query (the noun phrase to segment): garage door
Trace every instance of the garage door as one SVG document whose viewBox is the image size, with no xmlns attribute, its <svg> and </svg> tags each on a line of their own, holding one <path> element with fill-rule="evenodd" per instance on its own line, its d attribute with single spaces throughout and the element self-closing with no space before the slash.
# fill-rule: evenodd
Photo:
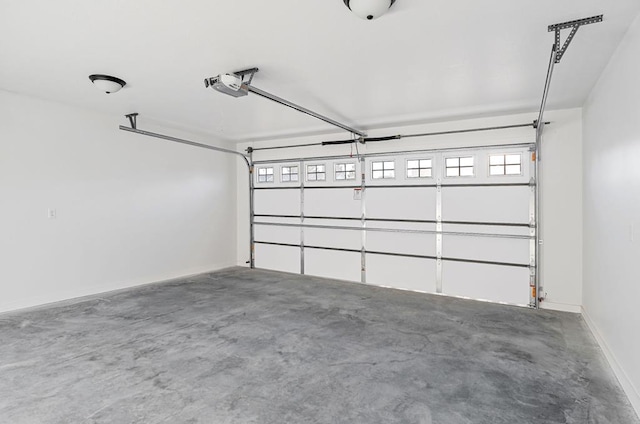
<svg viewBox="0 0 640 424">
<path fill-rule="evenodd" d="M 256 267 L 346 280 L 402 289 L 525 306 L 535 306 L 535 171 L 531 145 L 390 153 L 352 157 L 307 158 L 293 161 L 255 161 L 254 180 L 254 231 Z"/>
</svg>

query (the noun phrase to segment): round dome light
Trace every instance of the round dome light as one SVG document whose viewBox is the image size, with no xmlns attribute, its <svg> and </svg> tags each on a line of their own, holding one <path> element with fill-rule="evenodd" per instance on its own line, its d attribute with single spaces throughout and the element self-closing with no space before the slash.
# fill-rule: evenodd
<svg viewBox="0 0 640 424">
<path fill-rule="evenodd" d="M 370 20 L 376 19 L 386 13 L 391 6 L 395 3 L 395 0 L 344 0 L 345 5 L 356 15 L 363 19 Z"/>
<path fill-rule="evenodd" d="M 117 92 L 121 89 L 126 85 L 125 81 L 119 78 L 107 75 L 98 74 L 94 74 L 89 76 L 89 78 L 92 82 L 99 90 L 104 92 L 108 94 Z"/>
</svg>

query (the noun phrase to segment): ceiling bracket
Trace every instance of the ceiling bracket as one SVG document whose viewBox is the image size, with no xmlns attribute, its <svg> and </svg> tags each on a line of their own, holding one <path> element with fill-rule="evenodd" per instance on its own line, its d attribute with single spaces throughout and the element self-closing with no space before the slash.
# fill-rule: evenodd
<svg viewBox="0 0 640 424">
<path fill-rule="evenodd" d="M 602 22 L 603 20 L 603 15 L 598 15 L 592 17 L 551 25 L 547 28 L 549 32 L 555 32 L 555 42 L 556 48 L 555 59 L 555 63 L 560 63 L 561 60 L 576 34 L 578 30 L 581 26 Z M 572 28 L 571 31 L 563 45 L 561 42 L 561 30 Z"/>
<path fill-rule="evenodd" d="M 250 85 L 256 73 L 259 72 L 259 68 L 255 67 L 251 68 L 234 72 L 231 73 L 241 78 L 243 83 L 243 84 Z M 246 82 L 245 78 L 248 74 L 249 78 Z"/>
<path fill-rule="evenodd" d="M 137 116 L 140 114 L 136 113 L 131 113 L 124 116 L 129 119 L 130 123 L 132 129 L 137 129 Z"/>
</svg>

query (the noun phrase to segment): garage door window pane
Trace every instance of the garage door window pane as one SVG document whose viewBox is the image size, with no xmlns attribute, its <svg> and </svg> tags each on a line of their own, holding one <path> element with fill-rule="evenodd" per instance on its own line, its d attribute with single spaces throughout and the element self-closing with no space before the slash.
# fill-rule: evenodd
<svg viewBox="0 0 640 424">
<path fill-rule="evenodd" d="M 500 154 L 498 155 L 490 155 L 489 160 L 490 165 L 489 168 L 489 173 L 491 176 L 502 175 L 521 175 L 522 171 L 521 161 L 522 159 L 520 154 Z"/>
<path fill-rule="evenodd" d="M 355 163 L 343 163 L 341 164 L 335 164 L 335 180 L 341 180 L 339 181 L 348 180 L 355 180 L 355 170 L 356 166 Z"/>
<path fill-rule="evenodd" d="M 325 165 L 307 165 L 307 181 L 326 181 L 326 170 Z"/>
<path fill-rule="evenodd" d="M 262 168 L 258 168 L 258 183 L 262 183 L 273 182 L 274 180 L 274 168 L 272 167 L 266 167 Z"/>
<path fill-rule="evenodd" d="M 372 162 L 372 179 L 391 179 L 395 178 L 395 161 L 378 161 L 376 162 Z"/>
<path fill-rule="evenodd" d="M 281 169 L 281 181 L 284 182 L 296 182 L 299 180 L 298 167 L 299 166 L 283 166 Z"/>
<path fill-rule="evenodd" d="M 473 167 L 461 167 L 460 170 L 460 176 L 473 176 Z"/>
<path fill-rule="evenodd" d="M 521 173 L 521 166 L 519 165 L 507 165 L 505 171 L 506 175 L 520 175 Z"/>
<path fill-rule="evenodd" d="M 457 157 L 455 158 L 446 158 L 445 163 L 446 171 L 445 175 L 448 177 L 456 177 L 460 176 L 464 177 L 469 176 L 474 176 L 474 157 Z"/>
<path fill-rule="evenodd" d="M 504 156 L 502 155 L 490 155 L 490 165 L 494 166 L 504 165 Z"/>
<path fill-rule="evenodd" d="M 490 175 L 505 175 L 505 169 L 504 165 L 491 165 L 490 168 Z"/>
<path fill-rule="evenodd" d="M 417 159 L 415 160 L 407 160 L 407 172 L 406 174 L 407 178 L 428 178 L 432 176 L 432 159 Z"/>
<path fill-rule="evenodd" d="M 519 155 L 506 155 L 506 164 L 509 165 L 517 165 L 521 164 L 521 156 Z"/>
<path fill-rule="evenodd" d="M 460 158 L 460 166 L 463 167 L 473 167 L 474 161 L 473 162 L 473 157 L 463 157 L 465 158 Z"/>
</svg>

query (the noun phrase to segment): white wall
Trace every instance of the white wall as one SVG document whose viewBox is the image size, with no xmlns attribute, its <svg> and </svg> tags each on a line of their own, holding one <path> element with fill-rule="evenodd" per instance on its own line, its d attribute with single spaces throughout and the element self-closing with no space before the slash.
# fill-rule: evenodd
<svg viewBox="0 0 640 424">
<path fill-rule="evenodd" d="M 584 136 L 584 274 L 583 300 L 584 315 L 602 346 L 636 410 L 640 414 L 640 311 L 640 279 L 636 268 L 640 261 L 640 83 L 640 16 L 631 27 L 590 96 L 583 110 Z"/>
<path fill-rule="evenodd" d="M 541 307 L 578 313 L 580 309 L 582 294 L 582 124 L 580 108 L 547 113 L 544 118 L 552 122 L 544 131 L 540 166 L 542 176 L 541 207 L 542 225 L 541 236 L 543 243 L 542 249 L 541 276 L 546 297 Z"/>
<path fill-rule="evenodd" d="M 120 131 L 118 125 L 127 123 L 123 116 L 108 116 L 58 104 L 0 91 L 0 312 L 202 272 L 235 264 L 236 257 L 236 167 L 235 160 L 230 156 Z M 139 120 L 139 128 L 164 131 L 145 124 L 143 115 Z M 48 208 L 56 208 L 57 218 L 48 220 Z M 190 137 L 173 130 L 165 130 L 171 134 Z M 206 138 L 190 135 L 193 139 L 207 142 Z"/>
<path fill-rule="evenodd" d="M 581 156 L 582 118 L 580 109 L 550 111 L 545 117 L 553 123 L 547 127 L 543 141 L 544 155 L 541 162 L 542 174 L 542 217 L 544 224 L 541 235 L 545 243 L 542 251 L 541 270 L 541 280 L 547 295 L 547 301 L 542 303 L 542 307 L 576 312 L 580 312 L 582 269 L 582 218 L 581 179 L 582 171 Z M 369 153 L 385 151 L 438 148 L 492 144 L 526 143 L 535 141 L 535 131 L 531 128 L 525 128 L 430 137 L 425 137 L 391 141 L 360 146 L 360 151 Z M 537 118 L 536 114 L 520 114 L 514 115 L 396 128 L 381 129 L 369 131 L 369 136 L 376 136 L 443 131 L 455 129 L 498 126 L 532 122 Z M 248 258 L 248 227 L 247 174 L 244 168 L 239 168 L 238 181 L 239 200 L 238 241 L 238 264 L 243 266 Z M 326 146 L 255 152 L 255 160 L 330 155 L 344 155 L 350 152 L 350 146 Z M 312 137 L 239 145 L 242 150 L 249 146 L 262 147 L 277 145 L 312 143 L 324 140 L 344 139 L 348 137 L 343 133 L 334 136 Z M 290 113 L 283 109 L 283 113 Z"/>
</svg>

